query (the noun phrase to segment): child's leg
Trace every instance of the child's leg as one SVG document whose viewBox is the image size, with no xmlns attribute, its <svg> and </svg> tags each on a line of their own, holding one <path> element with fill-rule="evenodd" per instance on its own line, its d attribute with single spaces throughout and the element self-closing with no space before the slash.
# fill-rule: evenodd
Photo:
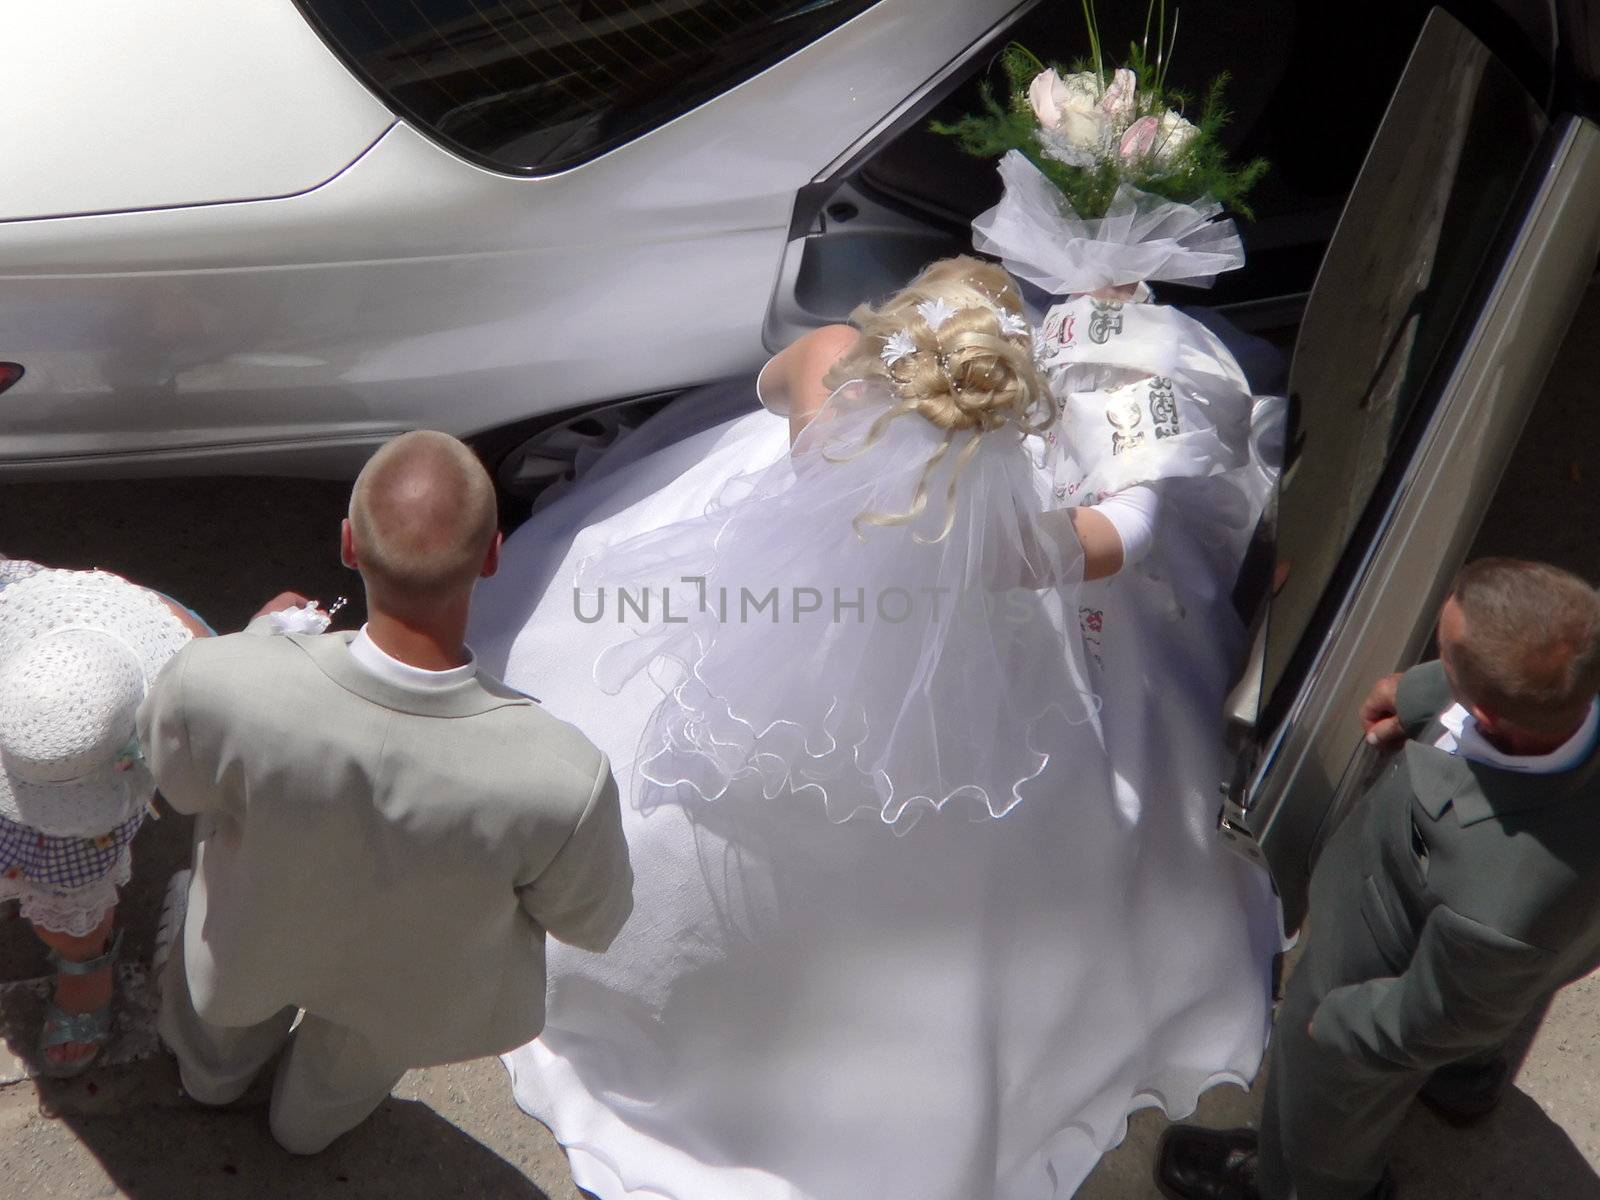
<svg viewBox="0 0 1600 1200">
<path fill-rule="evenodd" d="M 65 1013 L 76 1014 L 97 1011 L 110 1001 L 113 988 L 113 967 L 107 966 L 88 975 L 57 974 L 54 1001 Z M 96 928 L 86 935 L 77 936 L 33 924 L 35 935 L 64 959 L 73 962 L 86 962 L 100 956 L 107 949 L 116 911 L 114 905 L 105 915 Z M 43 1053 L 55 1062 L 72 1062 L 96 1052 L 97 1046 L 81 1043 L 67 1043 L 48 1047 Z"/>
<path fill-rule="evenodd" d="M 405 1067 L 385 1061 L 362 1035 L 306 1012 L 276 1073 L 269 1121 L 274 1138 L 286 1149 L 295 1154 L 316 1154 L 373 1112 L 404 1074 Z"/>
</svg>

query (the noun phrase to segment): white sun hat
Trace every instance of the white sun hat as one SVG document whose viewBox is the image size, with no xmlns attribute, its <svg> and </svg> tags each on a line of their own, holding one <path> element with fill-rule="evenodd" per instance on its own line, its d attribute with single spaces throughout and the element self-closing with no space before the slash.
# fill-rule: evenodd
<svg viewBox="0 0 1600 1200">
<path fill-rule="evenodd" d="M 0 589 L 0 816 L 52 836 L 94 837 L 105 834 L 133 816 L 150 797 L 154 786 L 136 743 L 135 715 L 150 685 L 167 661 L 191 638 L 187 628 L 157 595 L 108 573 L 46 569 Z"/>
</svg>

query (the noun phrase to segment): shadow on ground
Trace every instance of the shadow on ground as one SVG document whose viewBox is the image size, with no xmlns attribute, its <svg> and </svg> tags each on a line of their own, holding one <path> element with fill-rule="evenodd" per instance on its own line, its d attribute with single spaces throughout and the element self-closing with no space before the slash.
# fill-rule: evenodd
<svg viewBox="0 0 1600 1200">
<path fill-rule="evenodd" d="M 1413 1107 L 1400 1133 L 1390 1162 L 1405 1200 L 1600 1200 L 1600 1179 L 1572 1138 L 1526 1093 L 1513 1086 L 1490 1116 L 1467 1128 L 1452 1127 L 1419 1103 Z M 1078 1193 L 1077 1200 L 1142 1200 L 1158 1196 L 1152 1176 L 1156 1144 L 1169 1122 L 1152 1109 L 1131 1117 L 1126 1141 L 1102 1161 Z M 1261 1079 L 1249 1096 L 1230 1086 L 1207 1093 L 1192 1121 L 1219 1129 L 1256 1124 L 1259 1116 Z"/>
<path fill-rule="evenodd" d="M 205 1109 L 180 1098 L 175 1070 L 165 1062 L 100 1073 L 91 1093 L 89 1080 L 44 1084 L 28 1134 L 33 1167 L 48 1169 L 58 1153 L 64 1166 L 87 1150 L 102 1168 L 73 1195 L 127 1196 L 133 1200 L 188 1200 L 192 1198 L 367 1197 L 386 1200 L 438 1200 L 452 1196 L 485 1200 L 551 1200 L 524 1172 L 419 1101 L 390 1097 L 368 1121 L 320 1155 L 300 1159 L 284 1153 L 267 1134 L 265 1096 L 229 1109 Z"/>
<path fill-rule="evenodd" d="M 176 597 L 220 631 L 239 630 L 261 604 L 283 590 L 296 590 L 329 604 L 341 594 L 351 601 L 336 623 L 341 628 L 357 628 L 365 618 L 360 579 L 339 562 L 339 524 L 348 503 L 349 484 L 285 479 L 202 479 L 85 481 L 68 484 L 26 483 L 0 486 L 0 554 L 64 568 L 102 568 Z"/>
<path fill-rule="evenodd" d="M 1600 1200 L 1600 1179 L 1567 1133 L 1549 1117 L 1534 1099 L 1512 1086 L 1491 1116 L 1467 1128 L 1453 1128 L 1420 1104 L 1413 1106 L 1400 1135 L 1391 1164 L 1406 1200 L 1586 1200 Z"/>
</svg>

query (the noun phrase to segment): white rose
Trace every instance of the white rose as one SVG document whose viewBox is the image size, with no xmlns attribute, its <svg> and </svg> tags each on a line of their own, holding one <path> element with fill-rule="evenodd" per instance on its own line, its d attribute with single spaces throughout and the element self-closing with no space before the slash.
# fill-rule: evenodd
<svg viewBox="0 0 1600 1200">
<path fill-rule="evenodd" d="M 1107 118 L 1099 106 L 1098 86 L 1092 72 L 1078 72 L 1063 77 L 1053 70 L 1047 70 L 1036 77 L 1029 86 L 1029 102 L 1042 128 L 1048 131 L 1057 131 L 1067 145 L 1081 149 L 1097 149 L 1102 143 Z"/>
<path fill-rule="evenodd" d="M 1064 109 L 1058 129 L 1069 145 L 1082 150 L 1097 151 L 1103 144 L 1109 126 L 1105 116 L 1094 107 L 1083 109 Z"/>
<path fill-rule="evenodd" d="M 1100 83 L 1096 74 L 1091 71 L 1082 71 L 1069 74 L 1061 78 L 1062 84 L 1073 97 L 1075 103 L 1094 104 L 1099 102 L 1101 95 Z"/>
<path fill-rule="evenodd" d="M 1101 109 L 1117 128 L 1125 127 L 1134 120 L 1137 109 L 1137 94 L 1138 80 L 1133 71 L 1126 68 L 1117 68 L 1114 73 L 1112 81 L 1100 102 Z"/>
<path fill-rule="evenodd" d="M 1169 110 L 1160 119 L 1154 150 L 1157 163 L 1169 164 L 1186 148 L 1198 133 L 1197 127 L 1175 112 Z"/>
</svg>

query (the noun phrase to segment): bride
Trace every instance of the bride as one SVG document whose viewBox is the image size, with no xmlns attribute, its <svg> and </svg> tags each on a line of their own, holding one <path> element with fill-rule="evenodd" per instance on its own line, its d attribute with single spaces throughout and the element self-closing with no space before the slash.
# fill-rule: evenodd
<svg viewBox="0 0 1600 1200">
<path fill-rule="evenodd" d="M 1264 875 L 1219 847 L 1212 829 L 1220 749 L 1218 704 L 1240 648 L 1216 521 L 1175 521 L 1159 475 L 1124 470 L 1115 487 L 1073 488 L 1073 460 L 1014 286 L 999 267 L 961 258 L 935 265 L 887 303 L 803 338 L 768 363 L 756 388 L 766 411 L 717 389 L 672 406 L 621 443 L 508 541 L 500 574 L 479 595 L 472 641 L 482 662 L 591 735 L 613 760 L 637 880 L 633 918 L 604 956 L 551 943 L 547 1028 L 538 1040 L 505 1056 L 517 1100 L 566 1146 L 576 1183 L 605 1200 L 1021 1200 L 1070 1195 L 1142 1105 L 1186 1115 L 1208 1085 L 1252 1077 L 1266 1036 L 1277 913 Z"/>
</svg>

